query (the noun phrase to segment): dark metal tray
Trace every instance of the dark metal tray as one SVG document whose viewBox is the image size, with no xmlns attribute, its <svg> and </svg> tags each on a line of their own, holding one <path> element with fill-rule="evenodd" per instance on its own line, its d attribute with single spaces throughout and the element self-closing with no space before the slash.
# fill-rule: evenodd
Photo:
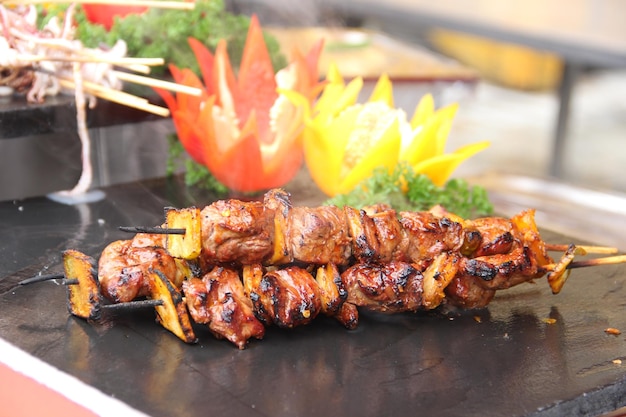
<svg viewBox="0 0 626 417">
<path fill-rule="evenodd" d="M 242 352 L 228 342 L 214 339 L 206 328 L 197 326 L 198 345 L 186 345 L 155 323 L 151 311 L 122 313 L 96 326 L 70 316 L 66 309 L 65 288 L 51 281 L 18 288 L 16 282 L 41 272 L 60 271 L 60 251 L 72 247 L 96 257 L 108 242 L 127 236 L 117 230 L 119 225 L 156 225 L 162 221 L 163 206 L 205 205 L 212 196 L 190 195 L 177 180 L 156 180 L 106 188 L 106 200 L 85 205 L 63 206 L 42 198 L 0 204 L 0 336 L 29 353 L 152 416 L 218 415 L 223 416 L 385 416 L 402 415 L 476 416 L 576 416 L 600 414 L 626 405 L 626 337 L 605 334 L 605 328 L 612 327 L 626 331 L 626 267 L 608 266 L 574 271 L 561 294 L 553 297 L 544 279 L 499 293 L 487 309 L 391 315 L 363 314 L 358 329 L 349 332 L 331 319 L 319 318 L 311 325 L 288 331 L 270 327 L 263 341 L 254 341 Z M 296 189 L 293 200 L 309 203 L 313 193 Z M 545 241 L 568 242 L 567 237 L 544 231 Z"/>
</svg>

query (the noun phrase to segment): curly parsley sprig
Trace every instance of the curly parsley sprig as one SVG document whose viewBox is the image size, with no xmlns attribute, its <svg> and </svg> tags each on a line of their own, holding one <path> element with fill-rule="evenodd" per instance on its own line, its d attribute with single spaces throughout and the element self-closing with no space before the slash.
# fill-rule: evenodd
<svg viewBox="0 0 626 417">
<path fill-rule="evenodd" d="M 485 189 L 479 186 L 471 186 L 466 180 L 458 178 L 451 179 L 442 187 L 436 186 L 425 174 L 416 174 L 410 166 L 400 164 L 393 172 L 383 168 L 376 169 L 373 175 L 362 182 L 350 193 L 338 195 L 325 202 L 330 205 L 345 206 L 347 205 L 358 208 L 379 203 L 386 203 L 399 211 L 421 211 L 428 210 L 438 204 L 450 211 L 464 218 L 472 218 L 493 214 L 493 208 Z"/>
<path fill-rule="evenodd" d="M 119 38 L 127 43 L 127 56 L 155 58 L 163 58 L 166 64 L 174 64 L 180 68 L 191 68 L 196 74 L 200 74 L 199 68 L 187 39 L 193 37 L 204 43 L 210 50 L 214 51 L 220 39 L 226 39 L 229 58 L 234 68 L 238 68 L 242 54 L 250 21 L 248 16 L 231 13 L 225 7 L 224 0 L 201 0 L 196 2 L 193 10 L 177 10 L 152 8 L 142 14 L 133 14 L 120 18 L 116 17 L 109 32 L 102 25 L 89 23 L 82 8 L 78 7 L 74 16 L 76 23 L 76 36 L 86 47 L 96 47 L 102 44 L 113 46 Z M 265 34 L 265 39 L 275 70 L 281 69 L 287 65 L 287 61 L 281 50 L 277 40 L 269 34 Z M 67 8 L 67 4 L 59 5 L 39 6 L 40 26 L 44 25 L 51 17 L 63 15 Z M 162 75 L 167 73 L 166 66 L 153 67 L 151 75 Z"/>
</svg>

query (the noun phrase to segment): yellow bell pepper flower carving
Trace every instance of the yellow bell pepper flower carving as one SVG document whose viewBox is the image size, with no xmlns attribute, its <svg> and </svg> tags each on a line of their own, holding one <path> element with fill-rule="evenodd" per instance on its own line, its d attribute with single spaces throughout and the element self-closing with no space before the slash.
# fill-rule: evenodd
<svg viewBox="0 0 626 417">
<path fill-rule="evenodd" d="M 363 84 L 362 78 L 356 78 L 346 85 L 336 66 L 331 65 L 324 90 L 312 110 L 306 98 L 294 93 L 286 93 L 289 98 L 306 109 L 305 128 L 303 139 L 306 164 L 313 179 L 320 189 L 329 196 L 346 193 L 352 190 L 358 183 L 372 175 L 375 168 L 382 167 L 393 169 L 401 162 L 407 163 L 418 173 L 427 174 L 436 185 L 443 185 L 460 163 L 490 145 L 486 141 L 464 146 L 451 153 L 445 153 L 445 145 L 458 105 L 451 105 L 435 111 L 432 95 L 426 95 L 422 98 L 409 121 L 404 110 L 394 108 L 392 84 L 386 74 L 380 77 L 368 101 L 364 104 L 356 103 Z"/>
</svg>

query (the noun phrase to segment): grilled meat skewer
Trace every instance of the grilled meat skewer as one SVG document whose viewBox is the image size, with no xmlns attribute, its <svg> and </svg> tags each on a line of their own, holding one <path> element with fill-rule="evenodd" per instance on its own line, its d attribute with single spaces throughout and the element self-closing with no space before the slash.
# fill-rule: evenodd
<svg viewBox="0 0 626 417">
<path fill-rule="evenodd" d="M 218 201 L 197 212 L 195 226 L 188 222 L 186 238 L 196 237 L 200 249 L 192 251 L 199 255 L 187 263 L 171 256 L 173 246 L 170 242 L 182 237 L 139 234 L 129 241 L 114 242 L 104 250 L 100 263 L 99 275 L 105 296 L 116 302 L 128 301 L 147 292 L 143 277 L 149 266 L 162 270 L 179 288 L 183 276 L 189 276 L 188 265 L 196 265 L 205 271 L 216 265 L 240 266 L 258 264 L 278 266 L 292 264 L 318 266 L 332 264 L 344 269 L 355 263 L 388 263 L 394 261 L 416 264 L 419 270 L 425 270 L 437 255 L 448 252 L 458 253 L 462 261 L 461 276 L 476 277 L 489 282 L 486 289 L 492 289 L 503 280 L 509 281 L 512 274 L 519 275 L 522 281 L 548 273 L 541 265 L 553 264 L 534 224 L 533 211 L 525 211 L 511 219 L 488 218 L 469 221 L 445 212 L 396 212 L 388 207 L 378 206 L 363 211 L 352 208 L 323 207 L 311 208 L 291 206 L 288 194 L 280 190 L 273 190 L 266 194 L 264 201 L 245 202 L 237 200 Z M 167 210 L 168 223 L 173 211 Z M 173 224 L 174 229 L 180 230 L 180 224 Z M 474 279 L 467 277 L 465 286 Z M 471 305 L 481 304 L 474 301 Z"/>
<path fill-rule="evenodd" d="M 383 204 L 361 210 L 351 208 L 323 207 L 309 208 L 292 206 L 288 194 L 281 190 L 271 190 L 262 201 L 220 200 L 202 209 L 166 209 L 166 222 L 160 229 L 186 230 L 180 242 L 181 235 L 137 234 L 132 240 L 115 242 L 105 249 L 101 258 L 99 273 L 104 295 L 115 302 L 125 301 L 147 293 L 146 279 L 152 270 L 161 270 L 185 296 L 187 307 L 194 322 L 208 325 L 211 332 L 243 348 L 250 338 L 263 338 L 265 324 L 289 328 L 309 323 L 319 314 L 331 315 L 349 329 L 357 326 L 359 309 L 390 313 L 437 308 L 442 302 L 462 308 L 486 307 L 497 291 L 547 275 L 554 293 L 559 291 L 568 274 L 568 267 L 577 251 L 569 250 L 557 264 L 549 256 L 535 224 L 533 210 L 527 210 L 510 219 L 496 218 L 464 220 L 439 208 L 426 212 L 396 212 Z M 182 251 L 192 255 L 185 260 L 172 256 Z M 197 248 L 190 250 L 186 247 L 192 239 Z"/>
<path fill-rule="evenodd" d="M 570 245 L 558 262 L 552 260 L 534 222 L 534 210 L 526 210 L 510 219 L 492 218 L 464 220 L 440 208 L 425 212 L 396 212 L 383 204 L 365 209 L 326 207 L 309 208 L 292 206 L 288 194 L 280 190 L 271 190 L 262 202 L 218 201 L 202 209 L 166 209 L 166 223 L 159 228 L 142 230 L 131 239 L 113 242 L 102 251 L 96 278 L 92 259 L 72 249 L 63 253 L 70 314 L 98 321 L 100 308 L 127 304 L 136 298 L 147 297 L 149 306 L 155 308 L 158 322 L 188 344 L 197 341 L 190 321 L 206 325 L 215 336 L 227 339 L 242 350 L 252 338 L 262 339 L 267 325 L 291 328 L 309 323 L 321 314 L 334 318 L 351 330 L 358 325 L 359 311 L 387 313 L 412 312 L 437 308 L 443 303 L 462 308 L 478 308 L 487 306 L 496 292 L 546 275 L 554 293 L 559 293 L 571 267 L 592 265 L 594 261 L 572 262 L 575 256 L 585 254 L 585 247 Z M 600 261 L 625 262 L 624 256 L 596 259 Z M 102 306 L 102 295 L 115 304 Z M 23 282 L 39 282 L 40 278 Z"/>
</svg>

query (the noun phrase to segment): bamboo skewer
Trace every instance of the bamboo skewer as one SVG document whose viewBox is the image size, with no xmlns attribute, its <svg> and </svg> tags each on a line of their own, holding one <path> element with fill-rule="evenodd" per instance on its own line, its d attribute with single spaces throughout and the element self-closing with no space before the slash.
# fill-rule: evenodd
<svg viewBox="0 0 626 417">
<path fill-rule="evenodd" d="M 85 81 L 82 86 L 86 92 L 100 98 L 138 109 L 164 117 L 169 117 L 170 113 L 169 109 L 159 106 L 151 104 L 146 100 L 136 96 L 117 90 L 101 86 L 97 84 Z M 76 87 L 75 83 L 71 80 L 59 78 L 59 83 L 66 88 L 75 89 Z"/>
<path fill-rule="evenodd" d="M 616 254 L 620 251 L 617 248 L 613 247 L 594 246 L 576 245 L 576 247 L 583 250 L 587 253 L 592 254 Z M 546 244 L 545 246 L 548 251 L 556 251 L 563 252 L 568 251 L 569 245 L 557 244 Z"/>
<path fill-rule="evenodd" d="M 604 265 L 613 265 L 617 264 L 626 263 L 626 255 L 617 255 L 615 256 L 610 256 L 584 260 L 578 261 L 573 261 L 566 265 L 565 269 L 572 269 Z M 554 263 L 552 264 L 547 264 L 541 267 L 548 271 L 553 270 L 558 266 Z"/>
<path fill-rule="evenodd" d="M 626 263 L 626 255 L 616 255 L 618 256 L 613 256 L 598 258 L 591 259 L 571 262 L 567 267 L 567 269 L 572 269 L 586 267 L 604 265 L 611 265 L 615 264 Z"/>
<path fill-rule="evenodd" d="M 162 80 L 137 75 L 120 71 L 113 71 L 113 74 L 120 80 L 153 87 L 156 87 L 172 91 L 186 94 L 194 96 L 200 96 L 203 90 L 197 88 L 178 84 Z"/>
<path fill-rule="evenodd" d="M 45 281 L 57 279 L 62 279 L 62 285 L 74 285 L 78 283 L 78 279 L 65 279 L 65 275 L 61 273 L 57 274 L 51 274 L 35 276 L 21 281 L 17 284 L 22 286 Z"/>
<path fill-rule="evenodd" d="M 611 256 L 571 262 L 564 268 L 569 269 L 574 269 L 586 267 L 590 267 L 604 265 L 612 265 L 626 263 L 626 255 L 619 255 L 615 256 Z M 142 233 L 165 234 L 184 234 L 186 229 L 166 229 L 154 227 L 124 227 L 122 226 L 118 228 L 123 232 Z M 53 274 L 37 276 L 20 281 L 17 285 L 26 285 L 56 279 L 63 279 L 62 285 L 75 285 L 79 281 L 70 279 L 64 279 L 64 274 L 60 273 L 58 274 Z M 557 264 L 547 264 L 542 267 L 549 271 L 555 268 Z"/>
<path fill-rule="evenodd" d="M 24 54 L 20 54 L 15 57 L 16 61 L 29 62 L 54 61 L 61 62 L 99 63 L 105 63 L 127 67 L 131 67 L 137 65 L 142 70 L 138 72 L 144 72 L 143 67 L 163 65 L 164 61 L 163 58 L 144 58 L 122 57 L 110 57 L 102 55 L 98 56 L 91 54 L 87 55 L 69 56 L 48 56 Z"/>
<path fill-rule="evenodd" d="M 626 263 L 626 255 L 617 255 L 578 261 L 570 262 L 564 269 L 573 269 L 585 267 Z M 151 234 L 182 235 L 186 234 L 186 229 L 182 228 L 168 228 L 140 226 L 120 226 L 119 230 L 130 233 L 147 233 Z M 618 249 L 613 247 L 591 246 L 578 246 L 577 244 L 576 249 L 583 249 L 586 253 L 605 254 L 613 254 L 618 253 Z M 547 249 L 553 251 L 561 251 L 565 252 L 569 249 L 570 245 L 550 244 L 546 244 Z M 543 265 L 543 268 L 548 271 L 556 269 L 557 263 Z"/>
<path fill-rule="evenodd" d="M 123 303 L 105 304 L 99 304 L 98 308 L 108 310 L 126 310 L 160 306 L 164 304 L 162 300 L 158 299 L 150 299 L 146 300 L 137 300 Z M 59 273 L 57 274 L 52 274 L 37 276 L 20 281 L 18 285 L 22 286 L 56 279 L 61 279 L 61 285 L 79 285 L 78 279 L 66 279 L 64 273 Z"/>
<path fill-rule="evenodd" d="M 136 73 L 147 74 L 145 75 L 150 74 L 151 70 L 150 66 L 146 65 L 138 64 L 133 64 L 129 65 L 123 64 L 119 65 L 118 63 L 118 66 L 125 68 Z"/>
<path fill-rule="evenodd" d="M 137 233 L 160 234 L 168 234 L 166 235 L 174 234 L 178 234 L 183 235 L 186 233 L 186 229 L 182 228 L 166 228 L 156 227 L 134 226 L 120 226 L 119 229 L 121 231 L 131 233 Z"/>
<path fill-rule="evenodd" d="M 193 10 L 195 7 L 195 2 L 181 1 L 138 0 L 73 0 L 72 3 L 85 4 L 119 5 L 128 6 L 139 6 L 157 8 L 181 10 Z M 49 4 L 62 3 L 67 3 L 67 0 L 0 0 L 0 4 L 9 5 L 21 5 L 40 4 L 45 3 Z"/>
</svg>

